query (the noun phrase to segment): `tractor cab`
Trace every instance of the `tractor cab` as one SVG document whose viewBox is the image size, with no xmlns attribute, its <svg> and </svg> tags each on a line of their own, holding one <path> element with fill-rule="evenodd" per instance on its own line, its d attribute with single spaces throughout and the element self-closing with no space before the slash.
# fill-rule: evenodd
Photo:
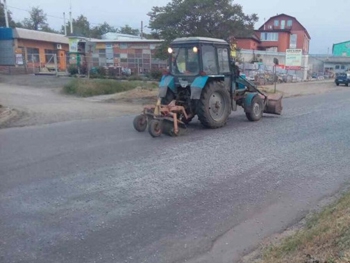
<svg viewBox="0 0 350 263">
<path fill-rule="evenodd" d="M 197 37 L 190 37 L 186 38 L 179 38 L 174 40 L 168 49 L 169 57 L 169 70 L 168 74 L 174 77 L 174 88 L 171 90 L 176 93 L 179 87 L 183 88 L 200 89 L 204 88 L 204 83 L 210 78 L 225 81 L 227 85 L 232 82 L 233 72 L 231 68 L 230 57 L 230 48 L 228 43 L 224 40 L 211 38 Z M 192 98 L 193 99 L 198 99 L 199 92 L 194 92 Z"/>
</svg>

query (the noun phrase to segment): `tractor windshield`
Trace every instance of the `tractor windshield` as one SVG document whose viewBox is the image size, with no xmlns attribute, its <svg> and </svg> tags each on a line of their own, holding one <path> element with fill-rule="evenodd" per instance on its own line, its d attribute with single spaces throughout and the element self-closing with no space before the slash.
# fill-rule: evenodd
<svg viewBox="0 0 350 263">
<path fill-rule="evenodd" d="M 177 75 L 198 75 L 199 73 L 199 67 L 198 48 L 196 47 L 180 47 L 178 48 L 174 48 L 172 54 L 171 70 L 172 74 Z"/>
</svg>

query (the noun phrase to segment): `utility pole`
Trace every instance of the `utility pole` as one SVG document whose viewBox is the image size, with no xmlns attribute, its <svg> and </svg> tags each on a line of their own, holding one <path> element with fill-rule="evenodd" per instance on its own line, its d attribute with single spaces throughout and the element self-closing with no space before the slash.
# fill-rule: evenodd
<svg viewBox="0 0 350 263">
<path fill-rule="evenodd" d="M 70 14 L 69 12 L 70 18 L 70 33 L 73 34 L 73 30 L 72 15 L 72 5 L 70 2 Z"/>
<path fill-rule="evenodd" d="M 6 0 L 3 0 L 4 4 L 4 13 L 6 25 L 6 27 L 9 27 L 8 12 Z"/>
<path fill-rule="evenodd" d="M 64 32 L 66 37 L 67 36 L 67 32 L 66 17 L 65 12 L 63 12 L 64 27 Z"/>
<path fill-rule="evenodd" d="M 141 39 L 143 39 L 143 21 L 141 21 L 141 32 L 140 30 L 141 34 Z"/>
</svg>

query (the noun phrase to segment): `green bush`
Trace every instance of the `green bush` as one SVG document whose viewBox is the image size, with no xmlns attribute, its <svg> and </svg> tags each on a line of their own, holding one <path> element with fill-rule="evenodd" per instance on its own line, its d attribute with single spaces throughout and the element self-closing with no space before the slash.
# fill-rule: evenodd
<svg viewBox="0 0 350 263">
<path fill-rule="evenodd" d="M 144 79 L 140 76 L 136 75 L 132 75 L 126 78 L 129 80 L 136 81 L 140 81 Z"/>
<path fill-rule="evenodd" d="M 150 78 L 154 80 L 160 80 L 163 74 L 162 70 L 156 69 L 152 69 L 150 73 Z"/>
<path fill-rule="evenodd" d="M 102 78 L 106 77 L 107 73 L 107 71 L 105 67 L 100 66 L 100 67 L 97 68 L 98 75 L 102 77 Z"/>
<path fill-rule="evenodd" d="M 63 92 L 67 94 L 74 94 L 83 97 L 111 94 L 127 91 L 133 89 L 137 87 L 148 88 L 156 88 L 158 84 L 150 82 L 150 83 L 138 81 L 123 81 L 107 79 L 72 79 L 68 84 L 63 87 Z"/>
<path fill-rule="evenodd" d="M 74 75 L 78 74 L 78 70 L 77 66 L 73 65 L 70 65 L 68 68 L 68 72 L 70 75 Z"/>
</svg>

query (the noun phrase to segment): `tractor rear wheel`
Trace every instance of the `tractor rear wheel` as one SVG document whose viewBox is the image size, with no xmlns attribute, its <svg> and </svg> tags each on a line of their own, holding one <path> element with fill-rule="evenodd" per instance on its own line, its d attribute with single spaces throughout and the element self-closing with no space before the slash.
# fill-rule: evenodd
<svg viewBox="0 0 350 263">
<path fill-rule="evenodd" d="M 263 114 L 263 102 L 259 95 L 256 95 L 253 99 L 251 104 L 249 112 L 246 112 L 246 116 L 249 121 L 257 121 L 261 119 Z"/>
<path fill-rule="evenodd" d="M 229 116 L 231 112 L 230 103 L 230 96 L 228 91 L 225 87 L 223 82 L 215 81 L 208 83 L 202 92 L 201 97 L 197 105 L 197 111 L 196 111 L 199 120 L 204 127 L 211 128 L 217 128 L 221 127 L 225 125 Z"/>
</svg>

